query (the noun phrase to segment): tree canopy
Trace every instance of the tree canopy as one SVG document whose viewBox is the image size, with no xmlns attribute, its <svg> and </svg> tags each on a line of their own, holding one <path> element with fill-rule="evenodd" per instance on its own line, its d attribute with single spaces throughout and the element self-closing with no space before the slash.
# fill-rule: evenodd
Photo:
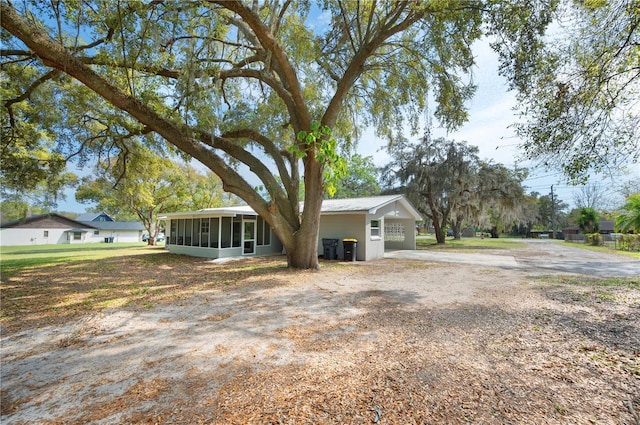
<svg viewBox="0 0 640 425">
<path fill-rule="evenodd" d="M 373 161 L 373 157 L 369 156 L 365 157 L 359 154 L 354 154 L 346 158 L 347 171 L 343 177 L 336 182 L 336 189 L 335 198 L 351 198 L 380 195 L 379 176 L 379 172 Z"/>
<path fill-rule="evenodd" d="M 585 233 L 597 233 L 599 230 L 599 216 L 597 212 L 592 208 L 583 208 L 585 207 L 579 209 L 578 225 L 581 231 Z"/>
<path fill-rule="evenodd" d="M 412 143 L 402 139 L 394 144 L 391 150 L 393 160 L 387 167 L 387 178 L 392 182 L 398 182 L 403 191 L 421 213 L 425 215 L 432 222 L 438 243 L 445 243 L 446 226 L 459 214 L 464 214 L 465 209 L 472 204 L 472 188 L 475 184 L 479 160 L 477 154 L 478 148 L 465 143 L 452 141 L 441 138 L 432 139 L 426 135 L 420 143 Z"/>
<path fill-rule="evenodd" d="M 463 142 L 458 142 L 441 138 L 432 139 L 429 133 L 419 142 L 414 144 L 403 138 L 395 143 L 390 150 L 392 160 L 385 169 L 385 178 L 388 185 L 398 185 L 397 190 L 403 191 L 420 212 L 432 222 L 438 243 L 445 243 L 446 227 L 451 226 L 455 238 L 459 239 L 463 223 L 478 224 L 482 221 L 492 229 L 492 235 L 497 235 L 498 229 L 503 230 L 518 222 L 520 204 L 524 197 L 522 182 L 526 175 L 526 170 L 522 169 L 511 170 L 501 164 L 480 160 L 478 156 L 478 148 Z"/>
<path fill-rule="evenodd" d="M 555 0 L 513 2 L 376 1 L 326 0 L 320 5 L 308 1 L 278 0 L 256 1 L 213 0 L 196 2 L 159 1 L 131 2 L 110 0 L 43 2 L 32 0 L 11 3 L 1 0 L 3 70 L 17 77 L 6 82 L 16 95 L 3 103 L 11 140 L 27 140 L 20 127 L 23 121 L 40 133 L 56 133 L 54 151 L 81 161 L 94 157 L 109 157 L 128 150 L 133 142 L 195 158 L 219 176 L 225 190 L 239 196 L 268 222 L 285 247 L 290 266 L 315 269 L 320 208 L 332 167 L 340 164 L 335 155 L 339 147 L 352 147 L 357 127 L 374 125 L 379 135 L 389 136 L 408 123 L 415 131 L 429 93 L 437 99 L 435 114 L 443 126 L 453 130 L 468 118 L 465 103 L 475 91 L 469 75 L 474 63 L 471 44 L 486 33 L 499 35 L 504 69 L 526 69 L 538 53 L 540 40 L 555 8 Z M 44 91 L 38 114 L 22 115 L 16 112 L 22 102 L 32 103 Z M 302 212 L 298 201 L 301 178 L 304 183 L 304 203 Z M 253 185 L 247 173 L 261 183 Z M 45 112 L 53 111 L 50 121 Z"/>
<path fill-rule="evenodd" d="M 221 181 L 214 174 L 203 175 L 190 165 L 178 163 L 170 158 L 161 158 L 145 147 L 138 146 L 126 156 L 122 155 L 114 160 L 113 164 L 102 162 L 97 165 L 95 176 L 84 177 L 76 193 L 76 198 L 80 203 L 95 202 L 97 211 L 104 211 L 115 216 L 134 215 L 145 227 L 149 235 L 149 244 L 153 245 L 161 227 L 159 214 L 167 211 L 192 210 L 224 206 L 225 202 Z"/>
<path fill-rule="evenodd" d="M 532 67 L 521 69 L 521 76 L 515 80 L 518 88 L 519 110 L 522 118 L 517 126 L 517 132 L 524 140 L 522 147 L 526 156 L 562 169 L 570 180 L 585 183 L 591 171 L 616 170 L 631 165 L 635 166 L 640 159 L 640 9 L 637 0 L 615 0 L 611 1 L 573 1 L 564 7 L 556 20 L 557 26 L 542 49 L 544 53 L 537 56 Z"/>
</svg>

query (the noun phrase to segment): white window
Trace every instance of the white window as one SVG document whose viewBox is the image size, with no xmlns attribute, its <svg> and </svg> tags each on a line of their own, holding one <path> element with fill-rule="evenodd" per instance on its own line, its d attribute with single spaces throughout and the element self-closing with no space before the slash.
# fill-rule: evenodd
<svg viewBox="0 0 640 425">
<path fill-rule="evenodd" d="M 371 238 L 374 239 L 380 239 L 381 236 L 380 231 L 380 221 L 378 220 L 371 220 L 370 229 Z"/>
<path fill-rule="evenodd" d="M 73 239 L 74 240 L 81 240 L 82 238 L 82 233 L 80 232 L 74 232 Z"/>
<path fill-rule="evenodd" d="M 49 234 L 49 231 L 48 230 L 44 230 L 43 232 L 43 236 L 44 238 L 48 238 Z"/>
</svg>

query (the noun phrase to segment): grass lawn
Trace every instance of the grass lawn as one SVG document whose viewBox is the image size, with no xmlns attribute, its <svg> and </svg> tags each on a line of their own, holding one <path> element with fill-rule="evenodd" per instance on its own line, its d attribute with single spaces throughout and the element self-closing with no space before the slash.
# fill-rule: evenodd
<svg viewBox="0 0 640 425">
<path fill-rule="evenodd" d="M 127 244 L 109 244 L 59 245 L 20 247 L 3 247 L 1 251 L 1 280 L 2 302 L 0 310 L 0 322 L 10 330 L 43 324 L 63 323 L 80 315 L 101 311 L 108 308 L 120 308 L 130 306 L 149 308 L 163 302 L 174 302 L 199 292 L 221 287 L 230 287 L 248 279 L 259 278 L 271 274 L 290 273 L 283 258 L 278 256 L 261 259 L 249 259 L 233 265 L 212 264 L 209 259 L 171 254 L 161 246 L 152 247 L 143 243 Z"/>
<path fill-rule="evenodd" d="M 571 246 L 573 247 L 599 252 L 610 254 L 614 254 L 623 255 L 628 257 L 640 259 L 640 252 L 627 251 L 611 248 L 607 246 L 593 246 L 588 244 L 582 243 L 572 243 Z"/>
<path fill-rule="evenodd" d="M 111 244 L 96 243 L 92 244 L 70 245 L 66 244 L 15 246 L 0 246 L 0 272 L 4 278 L 18 271 L 28 268 L 64 263 L 81 261 L 98 260 L 114 256 L 136 254 L 147 249 L 147 243 L 117 243 Z"/>
</svg>

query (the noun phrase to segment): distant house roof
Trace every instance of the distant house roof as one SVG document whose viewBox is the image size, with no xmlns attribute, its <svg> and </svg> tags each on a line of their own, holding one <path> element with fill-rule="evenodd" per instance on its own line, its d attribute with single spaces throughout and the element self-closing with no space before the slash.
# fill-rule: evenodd
<svg viewBox="0 0 640 425">
<path fill-rule="evenodd" d="M 611 220 L 600 220 L 599 223 L 599 231 L 602 232 L 613 232 L 615 228 L 615 221 Z M 579 226 L 569 226 L 563 229 L 564 232 L 571 232 L 578 233 L 580 230 Z"/>
<path fill-rule="evenodd" d="M 89 225 L 100 230 L 106 230 L 119 231 L 123 230 L 138 231 L 142 231 L 146 229 L 141 223 L 137 222 L 128 222 L 106 221 L 82 221 L 83 224 Z"/>
<path fill-rule="evenodd" d="M 52 228 L 88 228 L 95 229 L 94 223 L 79 222 L 79 221 L 70 219 L 57 213 L 46 213 L 4 223 L 0 227 L 3 228 L 45 228 L 43 229 Z"/>
<path fill-rule="evenodd" d="M 417 221 L 423 219 L 418 212 L 403 195 L 387 195 L 381 196 L 358 198 L 334 199 L 324 200 L 322 204 L 321 213 L 331 214 L 346 213 L 364 213 L 375 214 L 377 210 L 395 202 L 400 202 Z M 185 212 L 179 212 L 163 214 L 160 218 L 174 218 L 187 217 L 208 216 L 214 214 L 220 216 L 251 215 L 257 215 L 251 207 L 247 206 L 236 206 L 234 207 L 227 207 L 203 209 L 195 211 Z"/>
<path fill-rule="evenodd" d="M 600 223 L 600 231 L 608 231 L 613 232 L 615 228 L 615 221 L 611 220 L 601 220 Z"/>
<path fill-rule="evenodd" d="M 114 222 L 115 220 L 107 214 L 103 212 L 99 212 L 101 213 L 85 213 L 76 218 L 76 220 L 81 222 L 104 221 Z"/>
</svg>

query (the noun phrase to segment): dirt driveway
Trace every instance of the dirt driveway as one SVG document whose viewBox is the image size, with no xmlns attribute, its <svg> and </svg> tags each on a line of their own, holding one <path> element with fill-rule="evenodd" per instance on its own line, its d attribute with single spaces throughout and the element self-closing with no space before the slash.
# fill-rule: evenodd
<svg viewBox="0 0 640 425">
<path fill-rule="evenodd" d="M 439 423 L 637 424 L 640 401 L 640 284 L 637 280 L 614 286 L 602 286 L 583 278 L 541 277 L 530 268 L 400 259 L 389 259 L 368 263 L 324 263 L 321 272 L 291 272 L 282 268 L 266 274 L 249 275 L 240 281 L 202 289 L 194 294 L 154 305 L 108 309 L 60 324 L 31 326 L 2 334 L 2 424 L 103 424 L 126 423 L 190 424 L 195 423 L 228 424 L 374 423 L 387 424 Z M 235 262 L 216 265 L 203 261 L 190 266 L 191 278 L 236 266 Z M 535 245 L 512 254 L 520 259 L 536 255 Z M 244 260 L 259 269 L 263 259 Z"/>
</svg>

